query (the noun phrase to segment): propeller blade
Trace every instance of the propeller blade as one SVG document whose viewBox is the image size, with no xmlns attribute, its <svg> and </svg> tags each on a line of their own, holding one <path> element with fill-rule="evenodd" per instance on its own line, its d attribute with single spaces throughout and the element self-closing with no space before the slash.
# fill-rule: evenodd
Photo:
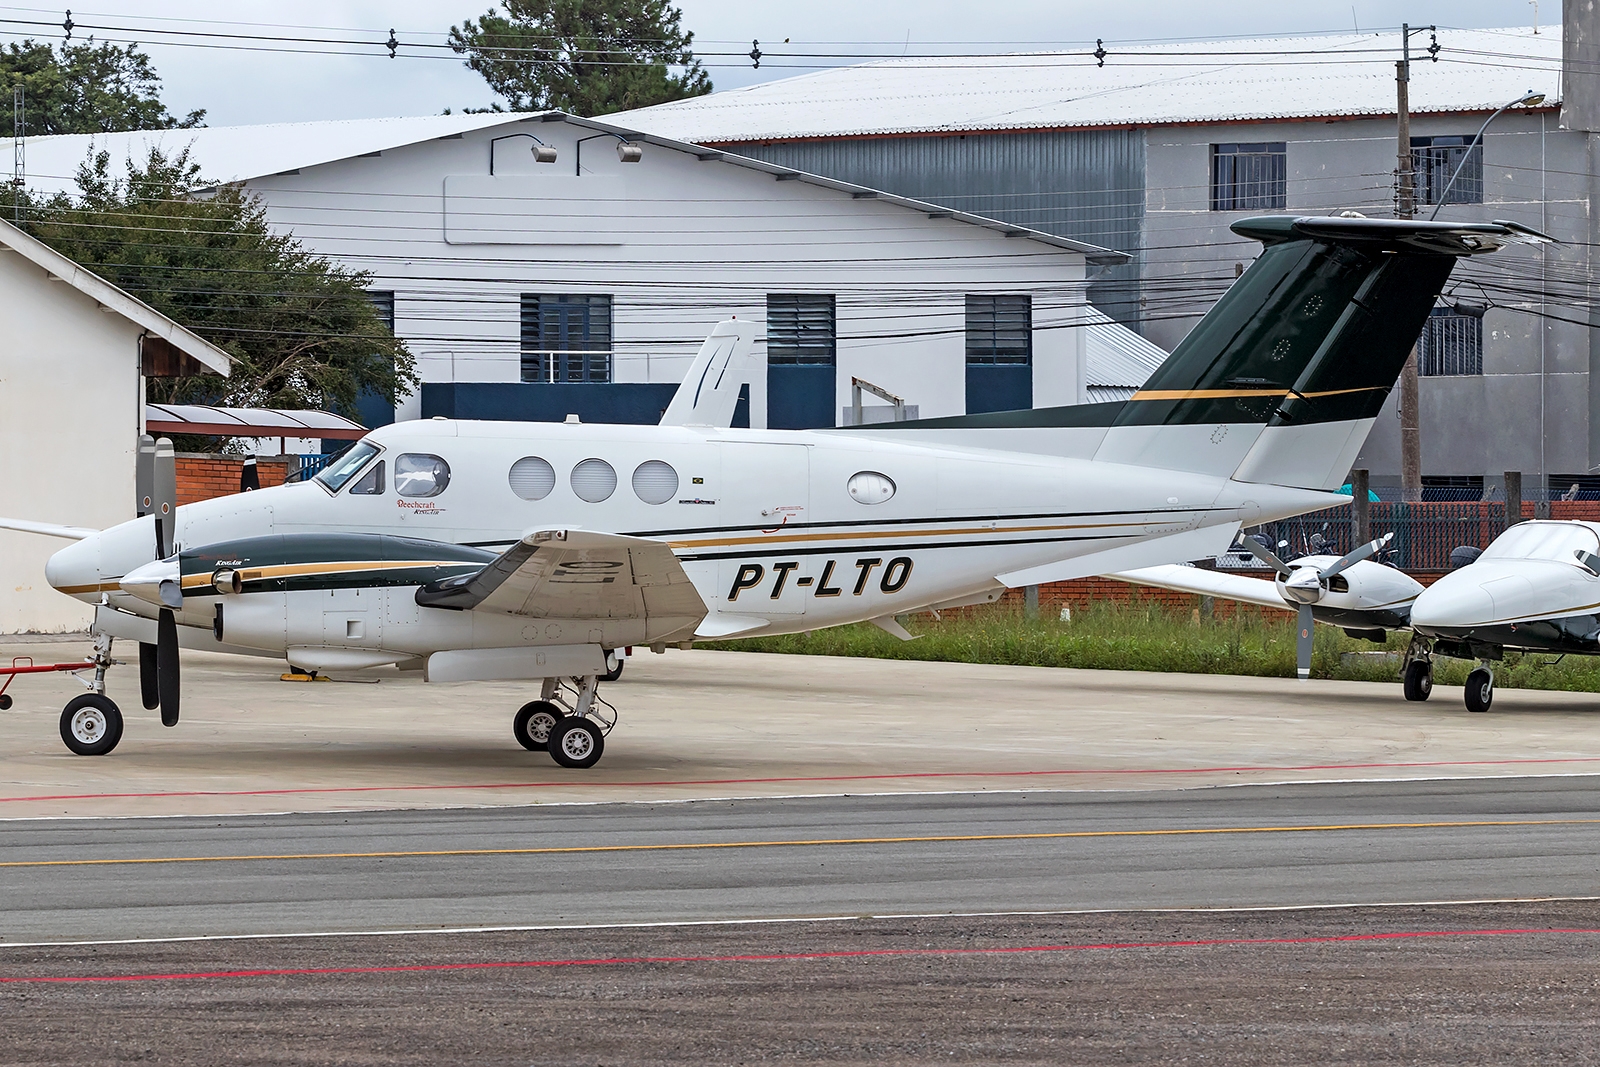
<svg viewBox="0 0 1600 1067">
<path fill-rule="evenodd" d="M 157 522 L 159 558 L 164 560 L 173 554 L 175 538 L 176 499 L 177 491 L 174 447 L 170 439 L 161 438 L 156 441 L 153 459 L 153 496 L 152 513 L 156 515 Z"/>
<path fill-rule="evenodd" d="M 153 710 L 160 706 L 160 700 L 158 684 L 158 646 L 150 643 L 139 642 L 139 676 L 142 702 L 145 709 Z"/>
<path fill-rule="evenodd" d="M 155 438 L 148 434 L 142 434 L 138 437 L 136 463 L 136 515 L 140 517 L 153 513 L 154 501 Z"/>
<path fill-rule="evenodd" d="M 1301 604 L 1298 611 L 1296 652 L 1297 664 L 1297 678 L 1301 680 L 1309 680 L 1314 642 L 1314 622 L 1312 608 L 1310 604 Z"/>
<path fill-rule="evenodd" d="M 175 726 L 179 720 L 179 704 L 180 682 L 177 628 L 174 613 L 164 607 L 160 612 L 158 622 L 157 667 L 157 680 L 162 723 L 168 727 Z"/>
<path fill-rule="evenodd" d="M 1281 575 L 1288 575 L 1289 569 L 1286 563 L 1252 536 L 1246 535 L 1241 538 L 1239 544 L 1257 558 L 1265 563 L 1277 573 Z"/>
<path fill-rule="evenodd" d="M 1395 533 L 1391 531 L 1376 539 L 1359 547 L 1337 560 L 1321 573 L 1321 579 L 1326 580 L 1340 573 L 1357 563 L 1372 557 L 1393 539 Z"/>
</svg>

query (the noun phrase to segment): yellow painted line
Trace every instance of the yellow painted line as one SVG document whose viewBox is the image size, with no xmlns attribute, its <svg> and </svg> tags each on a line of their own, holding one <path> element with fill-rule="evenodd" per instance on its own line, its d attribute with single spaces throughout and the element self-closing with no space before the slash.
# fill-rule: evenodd
<svg viewBox="0 0 1600 1067">
<path fill-rule="evenodd" d="M 310 860 L 551 855 L 597 853 L 627 853 L 791 847 L 846 846 L 924 843 L 956 843 L 1098 838 L 1120 838 L 1359 831 L 1380 831 L 1600 824 L 1600 818 L 1573 819 L 1487 820 L 1297 825 L 1285 826 L 1182 828 L 1021 833 L 844 838 L 509 848 L 231 855 L 225 856 L 165 857 L 0 861 L 0 868 L 66 867 Z"/>
<path fill-rule="evenodd" d="M 1150 390 L 1140 390 L 1133 395 L 1132 400 L 1170 400 L 1215 399 L 1259 397 L 1287 397 L 1292 395 L 1290 390 L 1279 388 L 1253 388 L 1245 389 Z M 1297 395 L 1309 398 L 1317 398 L 1371 391 L 1375 391 L 1380 387 L 1355 387 L 1343 389 L 1307 392 Z"/>
</svg>

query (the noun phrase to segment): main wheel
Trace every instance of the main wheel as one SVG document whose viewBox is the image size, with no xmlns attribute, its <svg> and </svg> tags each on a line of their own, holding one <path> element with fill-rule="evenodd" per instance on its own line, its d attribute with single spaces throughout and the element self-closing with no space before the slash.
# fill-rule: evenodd
<svg viewBox="0 0 1600 1067">
<path fill-rule="evenodd" d="M 609 682 L 616 682 L 622 675 L 625 663 L 625 657 L 618 656 L 616 660 L 616 667 L 598 676 L 598 681 Z"/>
<path fill-rule="evenodd" d="M 549 701 L 537 700 L 524 705 L 515 716 L 513 725 L 515 737 L 522 746 L 531 751 L 547 751 L 552 729 L 565 717 L 565 712 L 557 705 Z"/>
<path fill-rule="evenodd" d="M 603 736 L 597 724 L 586 718 L 570 716 L 561 720 L 551 732 L 548 748 L 553 759 L 562 767 L 585 769 L 594 766 L 602 755 L 604 744 Z"/>
<path fill-rule="evenodd" d="M 1492 672 L 1488 668 L 1480 667 L 1473 670 L 1468 676 L 1465 693 L 1465 704 L 1468 711 L 1476 713 L 1487 712 L 1492 702 L 1494 681 Z"/>
<path fill-rule="evenodd" d="M 123 719 L 119 709 L 113 701 L 101 694 L 89 693 L 75 698 L 66 705 L 60 718 L 60 733 L 65 744 L 74 754 L 90 756 L 104 755 L 112 751 L 120 740 L 123 730 Z"/>
<path fill-rule="evenodd" d="M 1431 694 L 1433 683 L 1433 671 L 1431 662 L 1416 660 L 1406 665 L 1403 681 L 1404 698 L 1409 701 L 1426 701 Z"/>
</svg>

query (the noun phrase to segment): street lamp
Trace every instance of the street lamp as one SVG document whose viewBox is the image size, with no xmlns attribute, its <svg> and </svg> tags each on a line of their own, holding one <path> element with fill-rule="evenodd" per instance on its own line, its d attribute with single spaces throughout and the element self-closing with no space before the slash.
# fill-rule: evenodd
<svg viewBox="0 0 1600 1067">
<path fill-rule="evenodd" d="M 1532 107 L 1544 102 L 1545 94 L 1529 91 L 1519 98 L 1508 103 L 1492 113 L 1468 145 L 1461 159 L 1439 197 L 1429 221 L 1435 220 L 1440 210 L 1448 200 L 1448 195 L 1471 153 L 1480 142 L 1489 124 L 1501 114 L 1513 107 L 1520 106 Z"/>
</svg>

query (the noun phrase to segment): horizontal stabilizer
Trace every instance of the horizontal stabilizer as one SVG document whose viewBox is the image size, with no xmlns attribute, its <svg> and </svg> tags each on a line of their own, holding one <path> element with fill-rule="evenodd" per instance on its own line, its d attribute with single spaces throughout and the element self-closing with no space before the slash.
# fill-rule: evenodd
<svg viewBox="0 0 1600 1067">
<path fill-rule="evenodd" d="M 997 575 L 997 580 L 1012 588 L 1081 578 L 1213 556 L 1231 547 L 1239 528 L 1236 524 L 1222 524 L 1144 540 L 1039 566 Z"/>
<path fill-rule="evenodd" d="M 82 540 L 101 532 L 95 529 L 14 519 L 0 518 L 0 529 L 5 529 L 72 540 Z"/>
<path fill-rule="evenodd" d="M 741 388 L 751 380 L 754 367 L 753 347 L 756 331 L 754 322 L 731 319 L 717 324 L 701 348 L 660 421 L 661 426 L 685 426 L 694 425 L 724 428 L 731 426 Z"/>
</svg>

